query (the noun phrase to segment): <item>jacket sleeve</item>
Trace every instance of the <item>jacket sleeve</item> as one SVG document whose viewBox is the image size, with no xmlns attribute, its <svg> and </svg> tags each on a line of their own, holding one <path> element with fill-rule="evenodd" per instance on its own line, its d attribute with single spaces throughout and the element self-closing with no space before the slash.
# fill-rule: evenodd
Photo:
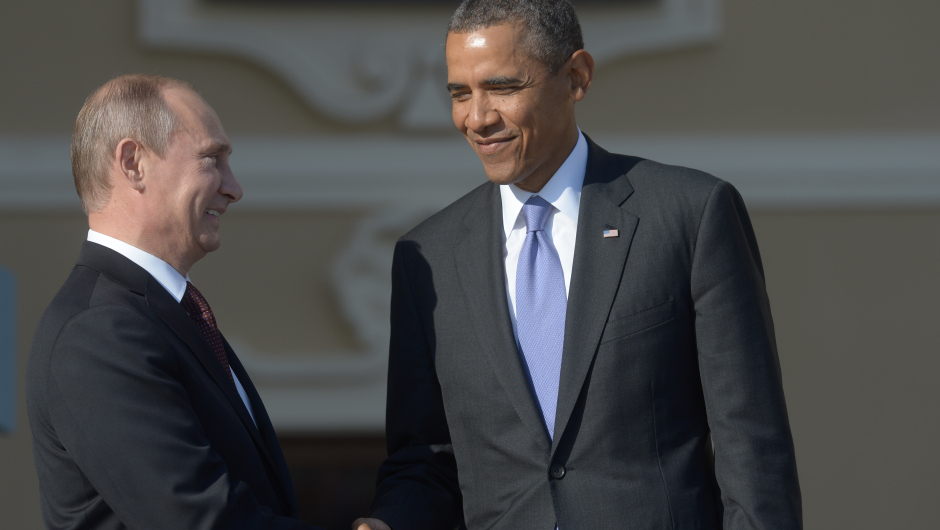
<svg viewBox="0 0 940 530">
<path fill-rule="evenodd" d="M 716 478 L 721 491 L 725 530 L 762 529 L 802 529 L 801 498 L 795 461 L 794 448 L 785 404 L 772 320 L 761 261 L 751 223 L 739 193 L 728 183 L 718 182 L 712 190 L 703 210 L 694 247 L 691 283 L 699 364 L 709 425 L 713 441 Z"/>
<path fill-rule="evenodd" d="M 48 369 L 47 408 L 59 442 L 80 469 L 86 484 L 70 486 L 98 495 L 128 528 L 168 529 L 301 529 L 316 528 L 278 515 L 257 502 L 246 483 L 230 479 L 224 460 L 213 450 L 180 379 L 175 350 L 155 328 L 137 313 L 115 305 L 100 305 L 87 309 L 71 318 L 57 335 Z M 56 489 L 55 476 L 43 480 Z M 80 498 L 79 492 L 70 492 L 71 497 Z"/>
<path fill-rule="evenodd" d="M 462 506 L 455 461 L 445 414 L 441 390 L 436 374 L 433 357 L 433 331 L 425 328 L 432 324 L 429 315 L 422 314 L 415 292 L 422 292 L 425 304 L 433 293 L 430 283 L 430 269 L 414 242 L 399 241 L 395 249 L 392 276 L 391 325 L 389 358 L 386 432 L 389 457 L 379 470 L 376 496 L 370 516 L 382 520 L 395 530 L 424 529 L 448 529 L 458 527 L 462 518 Z"/>
</svg>

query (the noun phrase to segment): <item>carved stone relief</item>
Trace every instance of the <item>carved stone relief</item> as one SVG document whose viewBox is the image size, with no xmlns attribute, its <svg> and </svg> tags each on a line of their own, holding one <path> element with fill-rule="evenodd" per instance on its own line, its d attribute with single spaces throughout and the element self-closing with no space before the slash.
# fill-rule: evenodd
<svg viewBox="0 0 940 530">
<path fill-rule="evenodd" d="M 443 53 L 443 33 L 453 6 L 376 4 L 345 7 L 280 4 L 206 2 L 199 0 L 139 0 L 139 37 L 144 44 L 155 49 L 198 51 L 236 55 L 261 65 L 293 87 L 312 108 L 333 119 L 353 123 L 364 123 L 393 116 L 403 129 L 437 129 L 451 127 L 448 98 L 444 86 L 446 77 Z M 599 64 L 625 55 L 707 42 L 718 38 L 720 0 L 659 0 L 643 2 L 588 3 L 578 9 L 588 48 Z"/>
</svg>

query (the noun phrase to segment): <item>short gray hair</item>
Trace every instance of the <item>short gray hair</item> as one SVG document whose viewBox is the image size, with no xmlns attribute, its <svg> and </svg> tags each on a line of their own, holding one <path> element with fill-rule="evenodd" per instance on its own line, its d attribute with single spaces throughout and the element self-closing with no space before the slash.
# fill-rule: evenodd
<svg viewBox="0 0 940 530">
<path fill-rule="evenodd" d="M 448 26 L 448 33 L 467 33 L 505 23 L 520 23 L 524 33 L 524 45 L 530 55 L 547 65 L 551 73 L 556 73 L 574 52 L 584 48 L 583 38 L 581 28 L 573 7 L 567 0 L 464 0 L 453 15 Z"/>
<path fill-rule="evenodd" d="M 178 121 L 163 97 L 164 88 L 175 87 L 196 91 L 189 83 L 172 78 L 143 74 L 128 74 L 110 80 L 90 95 L 78 115 L 73 132 L 71 148 L 71 162 L 74 182 L 85 213 L 100 211 L 110 199 L 111 189 L 109 170 L 117 144 L 124 138 L 133 138 L 159 156 L 164 156 L 171 136 L 178 126 Z"/>
</svg>

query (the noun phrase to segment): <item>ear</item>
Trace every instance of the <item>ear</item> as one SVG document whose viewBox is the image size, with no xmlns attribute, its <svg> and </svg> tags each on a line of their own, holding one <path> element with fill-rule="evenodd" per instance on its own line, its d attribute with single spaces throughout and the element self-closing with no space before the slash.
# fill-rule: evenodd
<svg viewBox="0 0 940 530">
<path fill-rule="evenodd" d="M 144 149 L 142 144 L 136 140 L 131 138 L 125 138 L 119 141 L 115 149 L 114 158 L 114 163 L 117 167 L 120 177 L 114 184 L 116 186 L 122 183 L 127 185 L 137 191 L 143 191 L 144 186 L 143 181 L 145 168 L 146 164 L 144 162 L 145 154 Z"/>
<path fill-rule="evenodd" d="M 594 61 L 592 56 L 585 50 L 581 49 L 572 54 L 563 67 L 570 79 L 571 83 L 571 96 L 574 101 L 581 101 L 585 96 L 592 82 L 594 69 Z"/>
</svg>

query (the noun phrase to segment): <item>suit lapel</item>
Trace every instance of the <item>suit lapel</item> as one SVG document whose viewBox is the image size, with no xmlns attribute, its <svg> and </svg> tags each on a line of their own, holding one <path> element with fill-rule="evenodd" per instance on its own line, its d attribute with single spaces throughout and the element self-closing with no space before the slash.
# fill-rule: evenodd
<svg viewBox="0 0 940 530">
<path fill-rule="evenodd" d="M 244 426 L 250 434 L 258 450 L 275 474 L 272 478 L 278 482 L 288 514 L 296 512 L 295 498 L 283 456 L 265 409 L 249 377 L 229 344 L 222 338 L 231 368 L 244 389 L 254 412 L 254 421 L 231 380 L 204 337 L 183 307 L 160 285 L 155 280 L 149 282 L 146 298 L 151 308 L 187 345 L 225 395 Z M 272 453 L 276 449 L 280 460 L 275 459 Z"/>
<path fill-rule="evenodd" d="M 189 348 L 222 391 L 264 456 L 270 463 L 276 469 L 260 434 L 233 384 L 212 351 L 210 346 L 181 305 L 145 270 L 117 252 L 95 243 L 84 242 L 77 264 L 92 267 L 134 292 L 145 297 L 149 307 Z M 238 377 L 243 383 L 248 381 L 247 373 L 244 378 Z"/>
<path fill-rule="evenodd" d="M 592 363 L 615 295 L 617 291 L 636 227 L 639 219 L 621 206 L 634 189 L 623 175 L 628 168 L 622 168 L 616 159 L 588 139 L 589 147 L 588 161 L 580 203 L 575 253 L 568 301 L 562 363 L 552 452 L 553 454 L 563 436 Z M 609 229 L 618 229 L 618 237 L 603 238 L 603 232 Z"/>
<path fill-rule="evenodd" d="M 494 185 L 486 184 L 468 210 L 462 229 L 466 231 L 463 237 L 459 237 L 454 256 L 457 273 L 467 305 L 470 319 L 485 355 L 517 414 L 546 452 L 549 448 L 548 438 L 545 434 L 545 425 L 535 402 L 518 350 L 512 329 L 505 286 L 501 205 L 498 188 Z"/>
<path fill-rule="evenodd" d="M 228 343 L 223 338 L 231 368 L 242 385 L 250 403 L 260 436 L 264 443 L 261 447 L 261 451 L 269 461 L 277 477 L 288 508 L 286 514 L 297 514 L 296 497 L 285 459 L 272 424 L 260 397 L 251 380 L 237 356 Z"/>
<path fill-rule="evenodd" d="M 190 349 L 209 374 L 214 382 L 221 390 L 258 446 L 269 460 L 263 441 L 242 400 L 234 386 L 206 340 L 181 305 L 154 279 L 148 282 L 145 296 L 149 306 L 159 318 L 165 322 Z"/>
</svg>

